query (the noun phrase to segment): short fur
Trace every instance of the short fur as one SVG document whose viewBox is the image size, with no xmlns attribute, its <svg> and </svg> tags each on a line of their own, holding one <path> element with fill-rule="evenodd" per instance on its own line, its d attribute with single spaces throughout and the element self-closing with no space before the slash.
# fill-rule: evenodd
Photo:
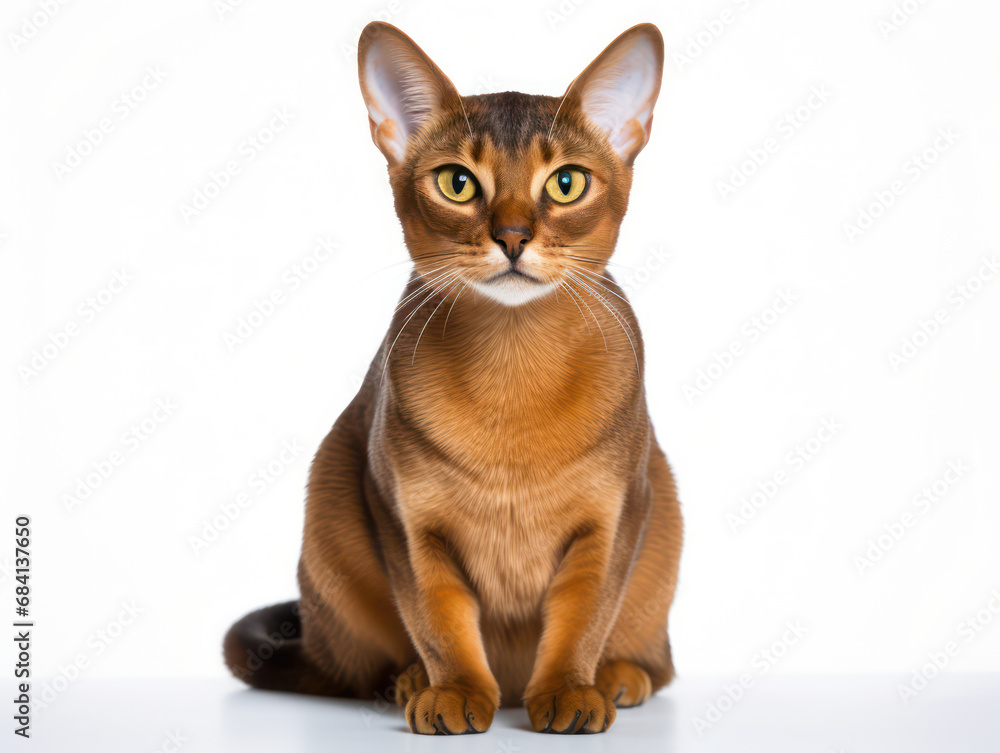
<svg viewBox="0 0 1000 753">
<path fill-rule="evenodd" d="M 234 673 L 253 687 L 368 699 L 386 690 L 396 693 L 412 731 L 426 733 L 483 732 L 500 702 L 525 705 L 536 731 L 595 732 L 609 728 L 618 706 L 638 705 L 674 677 L 666 624 L 678 572 L 683 527 L 674 482 L 648 417 L 643 380 L 643 344 L 632 308 L 606 268 L 627 206 L 634 157 L 648 137 L 657 78 L 645 117 L 624 122 L 616 135 L 597 127 L 585 107 L 604 77 L 619 75 L 621 56 L 642 43 L 662 60 L 662 42 L 654 26 L 642 25 L 623 34 L 559 98 L 509 92 L 460 98 L 442 72 L 399 30 L 378 22 L 365 29 L 359 47 L 359 67 L 375 142 L 387 157 L 395 205 L 416 268 L 363 386 L 322 443 L 310 472 L 300 572 L 301 599 L 253 613 L 234 625 L 225 639 L 225 661 Z M 566 163 L 587 168 L 592 180 L 585 202 L 562 206 L 545 198 L 540 182 Z M 473 168 L 483 195 L 466 205 L 450 205 L 434 187 L 435 170 L 453 163 Z M 408 99 L 388 118 L 372 77 L 403 64 Z M 509 227 L 528 228 L 531 237 L 520 260 L 507 262 L 495 237 Z M 507 266 L 535 277 L 510 284 L 518 306 L 491 299 L 491 281 Z M 544 283 L 553 289 L 534 298 L 522 293 Z"/>
</svg>

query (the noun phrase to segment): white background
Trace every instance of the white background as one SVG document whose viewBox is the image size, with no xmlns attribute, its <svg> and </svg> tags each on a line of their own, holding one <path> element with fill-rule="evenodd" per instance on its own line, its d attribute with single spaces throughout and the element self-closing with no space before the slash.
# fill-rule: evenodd
<svg viewBox="0 0 1000 753">
<path fill-rule="evenodd" d="M 0 185 L 3 462 L 1 564 L 10 569 L 14 514 L 32 515 L 34 661 L 44 676 L 84 656 L 87 676 L 224 676 L 219 644 L 227 625 L 253 607 L 294 597 L 305 482 L 310 455 L 354 392 L 385 331 L 408 270 L 382 157 L 372 144 L 357 81 L 354 45 L 362 25 L 381 12 L 419 42 L 465 94 L 512 89 L 556 95 L 615 35 L 639 21 L 657 22 L 668 44 L 667 76 L 649 145 L 637 161 L 633 193 L 615 261 L 635 276 L 633 299 L 647 343 L 647 380 L 651 415 L 678 478 L 687 536 L 670 632 L 680 673 L 747 673 L 793 620 L 807 632 L 773 667 L 774 672 L 888 672 L 886 694 L 949 640 L 961 646 L 949 670 L 1000 670 L 1000 618 L 966 643 L 957 630 L 1000 589 L 998 439 L 1000 275 L 956 309 L 955 290 L 1000 251 L 996 222 L 1000 144 L 998 5 L 987 1 L 927 2 L 886 38 L 879 24 L 894 12 L 889 0 L 702 2 L 475 3 L 422 0 L 345 3 L 247 1 L 221 17 L 212 1 L 67 3 L 24 45 L 10 39 L 40 7 L 39 2 L 6 2 L 0 20 L 0 141 L 4 178 Z M 224 338 L 275 288 L 287 294 L 272 316 L 231 353 Z M 788 481 L 735 533 L 727 517 L 765 480 L 784 470 Z M 204 210 L 187 222 L 180 209 L 231 159 L 242 169 Z M 844 228 L 897 179 L 906 189 L 853 244 Z M 907 511 L 915 521 L 874 566 L 859 572 L 855 558 Z M 253 501 L 208 547 L 195 552 L 191 540 L 243 491 Z M 901 369 L 887 359 L 941 307 L 948 320 Z M 65 496 L 116 450 L 123 460 L 87 500 L 68 511 Z M 727 199 L 718 186 L 771 136 L 778 149 Z M 736 339 L 745 351 L 695 400 L 683 392 Z M 970 470 L 923 514 L 913 498 L 945 473 L 951 460 Z M 294 291 L 284 276 L 310 254 L 321 236 L 339 247 Z M 284 440 L 304 448 L 275 482 L 258 489 L 250 474 L 278 457 Z M 292 121 L 249 161 L 244 140 L 267 125 L 274 108 L 286 108 Z M 785 461 L 826 419 L 842 428 L 798 469 Z M 121 435 L 152 416 L 157 398 L 177 406 L 134 451 Z M 747 332 L 781 290 L 791 291 L 795 304 L 755 340 Z M 79 310 L 123 268 L 132 281 L 91 319 Z M 24 375 L 36 352 L 75 323 L 79 333 L 33 377 Z M 105 117 L 110 131 L 68 175 L 55 170 Z M 932 146 L 940 128 L 958 137 L 911 183 L 912 158 Z M 831 94 L 787 139 L 783 117 L 808 103 L 813 86 Z M 124 119 L 120 100 L 158 66 L 166 75 Z M 142 610 L 130 625 L 116 627 L 124 602 Z M 690 41 L 727 10 L 720 34 Z M 5 571 L 1 602 L 6 616 L 14 582 Z"/>
</svg>

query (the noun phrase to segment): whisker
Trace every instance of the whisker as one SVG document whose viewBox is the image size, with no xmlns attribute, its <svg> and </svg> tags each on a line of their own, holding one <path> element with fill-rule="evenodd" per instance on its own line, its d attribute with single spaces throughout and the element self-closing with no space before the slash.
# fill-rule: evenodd
<svg viewBox="0 0 1000 753">
<path fill-rule="evenodd" d="M 429 293 L 411 312 L 401 326 L 388 351 L 384 362 L 379 384 L 381 384 L 384 379 L 385 372 L 393 350 L 396 343 L 408 324 L 414 316 L 423 306 L 430 299 L 441 289 L 437 288 Z M 460 274 L 457 269 L 450 274 Z"/>
<path fill-rule="evenodd" d="M 451 313 L 459 297 L 469 284 L 467 281 L 459 291 L 454 300 L 451 307 L 450 307 L 443 326 L 442 333 L 442 337 L 444 336 Z"/>
<path fill-rule="evenodd" d="M 411 259 L 415 261 L 428 259 L 453 256 L 457 257 L 461 255 L 460 252 L 452 250 L 447 250 L 445 251 L 433 251 L 411 257 Z"/>
<path fill-rule="evenodd" d="M 632 272 L 636 271 L 634 268 L 608 260 L 598 259 L 598 258 L 574 255 L 569 254 L 565 254 L 565 257 L 577 261 L 593 264 L 597 266 L 611 266 Z M 565 248 L 572 248 L 570 247 L 562 247 Z"/>
<path fill-rule="evenodd" d="M 606 337 L 602 327 L 598 318 L 596 315 L 583 298 L 582 296 L 579 296 L 581 301 L 588 310 L 595 321 L 601 334 L 605 347 L 607 353 L 608 351 L 608 347 Z"/>
<path fill-rule="evenodd" d="M 361 282 L 365 282 L 371 278 L 388 270 L 403 264 L 412 264 L 412 259 L 408 258 L 400 261 L 395 262 L 373 272 L 361 279 Z"/>
<path fill-rule="evenodd" d="M 565 280 L 560 280 L 560 287 L 567 289 L 568 292 L 570 292 L 570 296 L 574 303 L 578 309 L 586 325 L 588 334 L 590 334 L 591 331 L 589 326 L 589 322 L 584 314 L 582 309 L 576 299 L 572 294 L 569 289 L 569 283 Z"/>
<path fill-rule="evenodd" d="M 365 282 L 371 278 L 386 271 L 405 264 L 413 265 L 414 261 L 421 261 L 434 258 L 459 257 L 462 255 L 452 251 L 447 252 L 429 253 L 428 254 L 407 258 L 390 264 L 372 272 L 361 279 L 361 282 Z M 437 269 L 442 269 L 448 265 L 443 265 Z M 431 274 L 436 270 L 426 273 Z"/>
<path fill-rule="evenodd" d="M 609 312 L 621 328 L 628 340 L 633 351 L 637 372 L 640 372 L 637 353 L 634 343 L 629 333 L 630 327 L 626 329 L 627 323 L 621 317 L 621 313 L 600 294 L 584 282 L 583 279 L 575 275 L 571 272 L 568 272 L 569 276 L 575 279 L 582 287 L 590 292 Z"/>
<path fill-rule="evenodd" d="M 474 140 L 474 136 L 468 116 L 462 100 L 461 95 L 459 95 L 459 102 L 461 106 L 464 118 L 467 125 L 470 137 L 470 140 Z"/>
<path fill-rule="evenodd" d="M 453 284 L 447 291 L 442 299 L 434 309 L 423 326 L 416 340 L 411 360 L 411 366 L 415 361 L 415 357 L 419 343 L 425 330 L 436 313 L 447 300 L 448 296 L 456 289 L 461 282 L 461 278 L 456 281 L 452 280 Z"/>
<path fill-rule="evenodd" d="M 590 280 L 611 294 L 617 297 L 628 304 L 628 300 L 613 290 L 600 282 L 596 279 L 594 279 L 594 273 L 590 273 L 590 272 L 581 268 L 576 268 L 581 272 L 587 274 Z M 613 282 L 610 278 L 602 278 L 609 282 Z M 598 275 L 596 276 L 600 277 L 602 276 Z"/>
<path fill-rule="evenodd" d="M 575 78 L 567 88 L 567 89 L 560 101 L 546 137 L 546 141 L 551 140 L 551 135 L 558 117 L 561 111 L 561 109 L 566 99 L 576 82 Z"/>
<path fill-rule="evenodd" d="M 426 281 L 420 286 L 401 301 L 395 309 L 394 313 L 399 311 L 410 301 L 416 297 L 422 292 L 428 289 L 435 283 L 439 281 L 450 272 L 447 271 L 427 282 L 425 277 L 421 277 Z M 444 265 L 428 273 L 433 274 L 447 268 L 450 265 Z"/>
<path fill-rule="evenodd" d="M 577 271 L 593 276 L 600 278 L 614 284 L 618 284 L 614 279 L 601 274 L 587 269 L 582 267 L 574 267 Z"/>
<path fill-rule="evenodd" d="M 605 302 L 607 306 L 610 306 L 610 310 L 618 317 L 631 334 L 635 334 L 624 315 L 614 304 L 595 289 L 590 287 L 587 283 L 594 281 L 579 277 L 570 272 L 569 274 L 573 277 L 590 292 L 601 300 Z"/>
</svg>

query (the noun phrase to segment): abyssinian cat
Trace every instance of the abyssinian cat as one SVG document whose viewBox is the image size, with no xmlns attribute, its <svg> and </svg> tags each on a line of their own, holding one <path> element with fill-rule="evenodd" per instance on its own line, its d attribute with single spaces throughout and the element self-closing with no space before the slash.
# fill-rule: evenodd
<svg viewBox="0 0 1000 753">
<path fill-rule="evenodd" d="M 682 523 L 674 482 L 648 417 L 643 380 L 643 344 L 632 308 L 606 267 L 626 210 L 634 160 L 647 141 L 662 73 L 663 43 L 657 28 L 645 23 L 622 33 L 558 98 L 510 92 L 461 97 L 443 72 L 406 35 L 388 24 L 366 26 L 359 45 L 359 73 L 373 140 L 388 162 L 390 183 L 415 271 L 363 385 L 322 444 L 311 467 L 299 577 L 301 599 L 252 612 L 234 625 L 224 640 L 225 660 L 235 675 L 258 688 L 365 699 L 393 692 L 413 733 L 448 734 L 485 731 L 500 703 L 524 704 L 534 730 L 559 733 L 602 732 L 614 722 L 617 708 L 639 705 L 674 676 L 667 629 L 682 541 Z"/>
</svg>

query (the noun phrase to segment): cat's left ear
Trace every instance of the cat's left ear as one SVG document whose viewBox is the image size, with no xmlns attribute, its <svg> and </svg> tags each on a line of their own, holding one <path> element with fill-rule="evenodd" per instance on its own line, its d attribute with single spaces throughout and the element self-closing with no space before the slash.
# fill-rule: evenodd
<svg viewBox="0 0 1000 753">
<path fill-rule="evenodd" d="M 664 47 L 661 34 L 654 24 L 644 23 L 633 27 L 621 34 L 576 78 L 567 91 L 593 125 L 606 134 L 611 146 L 626 164 L 630 165 L 649 139 L 654 107 L 661 86 L 664 58 Z"/>
</svg>

